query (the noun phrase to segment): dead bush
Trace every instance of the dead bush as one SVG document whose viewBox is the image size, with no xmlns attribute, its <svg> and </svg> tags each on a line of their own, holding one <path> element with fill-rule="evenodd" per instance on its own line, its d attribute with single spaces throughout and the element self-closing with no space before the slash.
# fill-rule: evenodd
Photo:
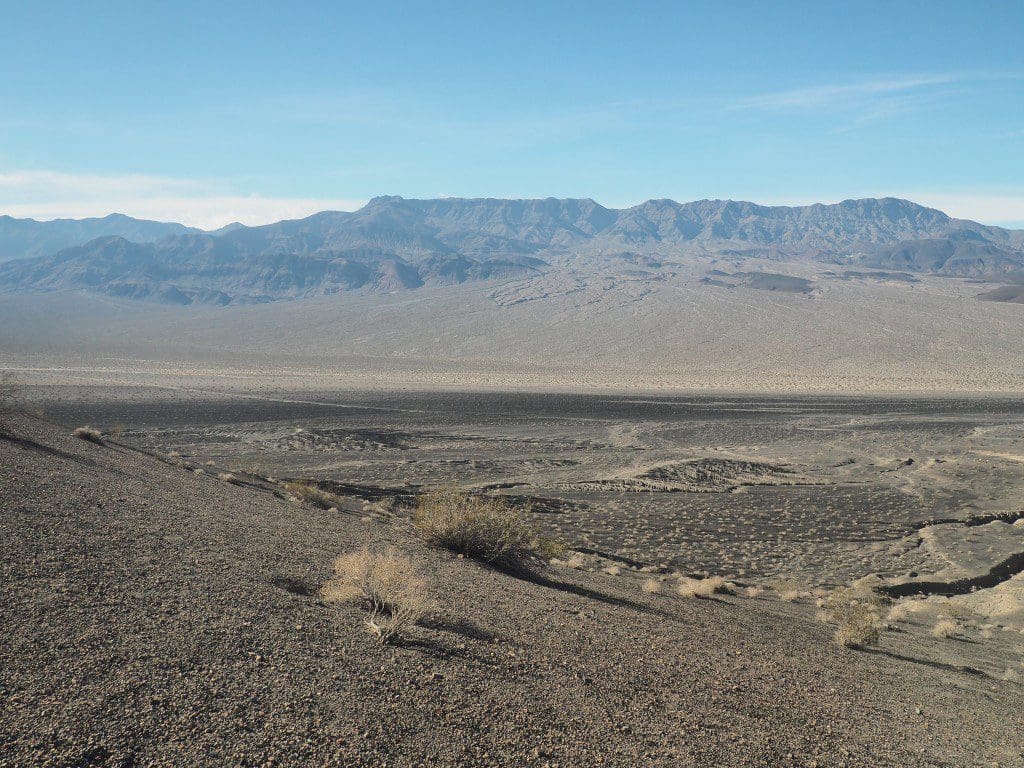
<svg viewBox="0 0 1024 768">
<path fill-rule="evenodd" d="M 564 558 L 567 551 L 566 546 L 560 541 L 551 538 L 539 536 L 535 538 L 531 545 L 532 550 L 536 556 L 546 561 Z"/>
<path fill-rule="evenodd" d="M 649 577 L 642 584 L 641 588 L 644 593 L 653 594 L 660 592 L 662 583 L 659 579 L 655 578 Z"/>
<path fill-rule="evenodd" d="M 433 491 L 422 496 L 414 517 L 414 524 L 427 541 L 466 556 L 491 564 L 512 564 L 532 556 L 542 556 L 537 552 L 538 538 L 519 512 L 503 499 L 470 494 L 460 489 L 450 487 Z"/>
<path fill-rule="evenodd" d="M 810 594 L 806 586 L 795 580 L 790 578 L 776 578 L 767 584 L 777 595 L 780 600 L 791 603 L 799 601 L 803 597 Z"/>
<path fill-rule="evenodd" d="M 72 436 L 99 445 L 103 445 L 102 435 L 100 431 L 89 426 L 84 426 L 76 428 L 72 433 Z"/>
<path fill-rule="evenodd" d="M 820 615 L 824 620 L 837 625 L 835 636 L 836 643 L 842 646 L 852 648 L 860 648 L 879 644 L 884 623 L 882 616 L 888 605 L 888 601 L 872 589 L 864 587 L 844 587 L 835 590 L 822 600 Z"/>
<path fill-rule="evenodd" d="M 693 578 L 684 576 L 679 578 L 676 588 L 677 593 L 681 596 L 691 598 L 697 597 L 702 598 L 709 598 L 716 594 L 732 594 L 736 588 L 722 576 L 711 576 L 704 578 Z"/>
<path fill-rule="evenodd" d="M 956 620 L 948 618 L 944 618 L 939 620 L 934 626 L 931 633 L 934 637 L 945 639 L 954 637 L 958 633 L 960 626 Z"/>
<path fill-rule="evenodd" d="M 284 490 L 295 498 L 311 503 L 324 509 L 329 509 L 337 506 L 340 500 L 339 496 L 328 491 L 321 489 L 314 481 L 306 480 L 295 480 L 283 483 Z"/>
<path fill-rule="evenodd" d="M 334 577 L 323 586 L 320 594 L 329 602 L 347 601 L 361 605 L 371 613 L 365 622 L 367 630 L 385 644 L 401 638 L 430 611 L 431 604 L 427 582 L 421 575 L 411 559 L 391 547 L 377 553 L 366 547 L 360 550 L 339 555 L 333 563 Z"/>
</svg>

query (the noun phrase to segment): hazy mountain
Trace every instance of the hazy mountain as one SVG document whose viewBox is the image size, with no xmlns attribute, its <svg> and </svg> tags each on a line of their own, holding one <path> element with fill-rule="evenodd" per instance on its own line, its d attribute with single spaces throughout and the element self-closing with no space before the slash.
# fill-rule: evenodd
<svg viewBox="0 0 1024 768">
<path fill-rule="evenodd" d="M 304 219 L 235 230 L 223 236 L 253 252 L 279 250 L 300 253 L 374 246 L 414 259 L 437 253 L 547 253 L 632 249 L 659 251 L 675 248 L 719 250 L 731 246 L 775 248 L 798 254 L 816 249 L 838 252 L 857 247 L 963 234 L 976 235 L 980 240 L 1009 247 L 1024 248 L 1024 234 L 951 218 L 937 210 L 893 198 L 844 201 L 834 205 L 818 204 L 804 207 L 762 206 L 747 202 L 707 200 L 684 203 L 655 199 L 624 210 L 608 209 L 589 199 L 541 200 L 464 199 L 408 200 L 398 197 L 380 197 L 354 213 L 323 212 Z"/>
<path fill-rule="evenodd" d="M 682 259 L 717 255 L 820 262 L 956 276 L 993 276 L 1024 269 L 1024 233 L 951 218 L 937 210 L 893 198 L 855 200 L 798 207 L 763 206 L 748 202 L 705 200 L 686 203 L 656 199 L 622 210 L 608 209 L 589 199 L 541 200 L 462 199 L 412 200 L 380 196 L 356 212 L 322 212 L 306 218 L 253 227 L 234 224 L 212 233 L 184 232 L 147 242 L 138 235 L 105 236 L 52 254 L 0 266 L 0 291 L 80 290 L 173 303 L 243 303 L 323 295 L 352 290 L 385 292 L 448 284 L 515 277 L 546 271 L 558 276 L 605 269 L 612 263 L 631 262 L 630 281 L 654 280 Z M 132 222 L 140 231 L 157 236 L 156 225 L 119 216 L 97 221 Z"/>
<path fill-rule="evenodd" d="M 87 290 L 115 296 L 177 304 L 207 303 L 248 303 L 331 294 L 358 289 L 385 292 L 418 288 L 426 284 L 438 285 L 530 273 L 544 262 L 530 257 L 479 259 L 439 254 L 413 264 L 389 251 L 372 247 L 353 247 L 346 250 L 305 252 L 269 247 L 254 252 L 230 238 L 206 235 L 185 235 L 151 243 L 134 243 L 119 237 L 98 238 L 83 246 L 66 249 L 52 256 L 13 262 L 0 266 L 0 286 L 23 287 L 38 290 Z"/>
<path fill-rule="evenodd" d="M 889 268 L 956 276 L 993 276 L 1012 272 L 1021 268 L 1024 263 L 1021 251 L 987 242 L 980 234 L 970 231 L 961 231 L 944 238 L 933 238 L 907 241 L 891 246 L 879 248 L 862 261 L 865 266 Z"/>
<path fill-rule="evenodd" d="M 152 242 L 168 236 L 199 232 L 199 230 L 175 223 L 166 223 L 132 218 L 121 214 L 112 214 L 102 218 L 74 219 L 60 219 L 49 221 L 38 221 L 31 219 L 16 219 L 9 216 L 0 216 L 0 262 L 16 259 L 48 255 L 69 247 L 84 244 L 99 237 L 116 236 L 135 242 Z"/>
</svg>

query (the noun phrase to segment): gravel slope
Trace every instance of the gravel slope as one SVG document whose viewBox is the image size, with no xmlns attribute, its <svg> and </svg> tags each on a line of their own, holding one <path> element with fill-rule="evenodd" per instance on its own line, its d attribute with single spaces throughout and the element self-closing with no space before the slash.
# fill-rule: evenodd
<svg viewBox="0 0 1024 768">
<path fill-rule="evenodd" d="M 0 440 L 0 766 L 285 765 L 812 766 L 1019 765 L 1021 687 L 993 681 L 964 688 L 950 671 L 834 648 L 808 607 L 733 598 L 706 602 L 643 595 L 620 580 L 551 567 L 538 583 L 510 577 L 423 547 L 403 530 L 382 528 L 345 511 L 333 514 L 189 472 L 115 445 L 99 446 L 72 438 L 46 423 L 19 418 Z M 440 612 L 404 647 L 382 647 L 363 631 L 359 609 L 327 605 L 314 596 L 334 555 L 374 537 L 394 541 L 429 571 Z"/>
</svg>

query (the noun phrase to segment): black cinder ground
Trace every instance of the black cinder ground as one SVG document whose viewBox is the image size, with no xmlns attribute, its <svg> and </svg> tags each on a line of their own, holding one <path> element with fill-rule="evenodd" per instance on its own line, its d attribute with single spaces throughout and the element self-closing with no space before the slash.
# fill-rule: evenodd
<svg viewBox="0 0 1024 768">
<path fill-rule="evenodd" d="M 813 766 L 1015 765 L 1021 763 L 1020 689 L 1004 683 L 969 695 L 952 692 L 951 672 L 833 647 L 829 630 L 793 608 L 734 598 L 691 600 L 626 591 L 616 579 L 551 567 L 534 580 L 518 578 L 427 548 L 402 527 L 383 527 L 342 511 L 331 513 L 155 460 L 117 445 L 84 443 L 41 421 L 16 419 L 0 438 L 0 766 L 284 765 L 309 766 Z M 316 595 L 335 555 L 372 539 L 389 541 L 415 558 L 429 575 L 438 611 L 402 646 L 382 646 L 364 630 L 359 608 L 324 603 Z"/>
</svg>

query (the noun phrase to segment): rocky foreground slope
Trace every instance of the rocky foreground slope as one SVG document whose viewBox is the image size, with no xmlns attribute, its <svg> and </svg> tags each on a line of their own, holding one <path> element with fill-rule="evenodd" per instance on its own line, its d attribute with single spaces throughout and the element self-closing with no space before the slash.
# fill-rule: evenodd
<svg viewBox="0 0 1024 768">
<path fill-rule="evenodd" d="M 43 422 L 18 418 L 0 436 L 0 766 L 259 765 L 815 766 L 1022 765 L 1019 713 L 1023 703 L 1020 686 L 923 664 L 889 649 L 870 654 L 835 648 L 828 628 L 812 621 L 812 606 L 730 597 L 706 601 L 642 593 L 619 579 L 553 567 L 524 580 L 424 547 L 403 526 L 380 526 L 357 509 L 328 512 L 139 454 L 127 447 L 81 441 Z M 393 541 L 429 572 L 437 612 L 405 646 L 381 646 L 363 630 L 360 609 L 323 603 L 316 595 L 336 554 L 373 539 Z"/>
</svg>

